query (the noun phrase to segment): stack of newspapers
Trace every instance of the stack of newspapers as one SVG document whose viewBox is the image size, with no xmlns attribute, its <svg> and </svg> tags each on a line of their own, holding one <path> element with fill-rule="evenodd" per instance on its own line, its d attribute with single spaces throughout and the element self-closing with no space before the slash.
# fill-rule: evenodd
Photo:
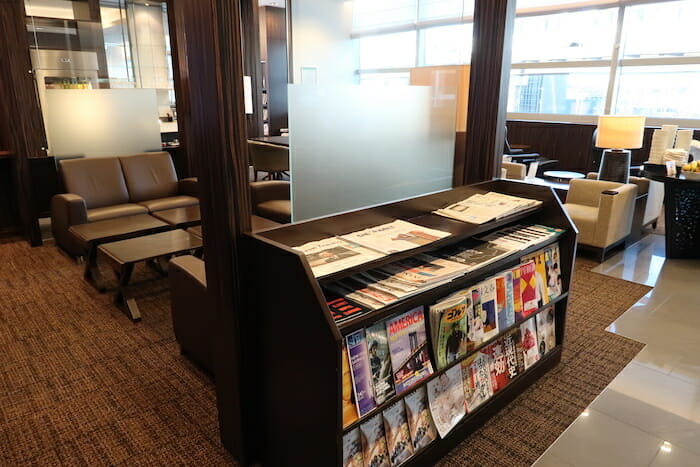
<svg viewBox="0 0 700 467">
<path fill-rule="evenodd" d="M 434 211 L 435 214 L 465 222 L 476 224 L 482 224 L 496 219 L 500 219 L 537 206 L 542 204 L 542 201 L 517 197 L 494 192 L 488 192 L 484 194 L 476 194 L 466 199 L 448 206 L 444 208 Z"/>
</svg>

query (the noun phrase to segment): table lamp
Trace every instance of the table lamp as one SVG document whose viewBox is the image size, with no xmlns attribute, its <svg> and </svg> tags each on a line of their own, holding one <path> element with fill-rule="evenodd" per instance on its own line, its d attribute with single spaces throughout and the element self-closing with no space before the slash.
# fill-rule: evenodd
<svg viewBox="0 0 700 467">
<path fill-rule="evenodd" d="M 606 148 L 603 152 L 599 173 L 598 180 L 603 180 L 624 183 L 629 183 L 629 173 L 631 162 L 631 154 L 630 149 L 638 149 L 642 147 L 645 123 L 645 117 L 629 116 L 600 116 L 598 121 L 596 147 Z"/>
</svg>

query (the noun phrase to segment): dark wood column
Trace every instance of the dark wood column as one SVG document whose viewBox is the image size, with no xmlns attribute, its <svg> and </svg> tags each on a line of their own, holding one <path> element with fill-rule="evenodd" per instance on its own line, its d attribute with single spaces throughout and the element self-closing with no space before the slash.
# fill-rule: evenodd
<svg viewBox="0 0 700 467">
<path fill-rule="evenodd" d="M 243 395 L 240 356 L 243 347 L 240 336 L 239 316 L 244 310 L 241 286 L 241 238 L 243 233 L 250 230 L 249 188 L 243 94 L 243 70 L 239 0 L 167 0 L 173 19 L 171 25 L 177 38 L 178 74 L 176 91 L 187 96 L 177 95 L 179 120 L 187 139 L 187 150 L 196 164 L 199 180 L 208 291 L 215 312 L 212 326 L 214 365 L 221 438 L 225 447 L 239 459 L 246 462 L 241 424 Z"/>
<path fill-rule="evenodd" d="M 19 217 L 19 227 L 33 246 L 42 244 L 38 221 L 34 211 L 31 178 L 28 159 L 36 157 L 46 157 L 46 147 L 44 127 L 33 78 L 25 20 L 24 0 L 0 0 L 0 150 L 9 150 L 12 154 L 12 179 L 14 187 L 14 200 Z"/>
<path fill-rule="evenodd" d="M 473 46 L 471 62 L 466 150 L 462 179 L 455 177 L 456 184 L 468 184 L 490 179 L 500 171 L 505 131 L 505 121 L 511 57 L 512 37 L 515 15 L 516 0 L 475 0 Z"/>
</svg>

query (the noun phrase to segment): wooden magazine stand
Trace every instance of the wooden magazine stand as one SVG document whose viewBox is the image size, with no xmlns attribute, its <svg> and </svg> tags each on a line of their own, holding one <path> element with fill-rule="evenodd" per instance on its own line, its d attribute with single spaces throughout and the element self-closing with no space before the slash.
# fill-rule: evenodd
<svg viewBox="0 0 700 467">
<path fill-rule="evenodd" d="M 342 214 L 294 224 L 248 235 L 245 247 L 251 267 L 244 284 L 252 298 L 245 313 L 241 313 L 244 384 L 247 413 L 243 423 L 254 459 L 265 466 L 300 465 L 342 466 L 342 435 L 404 396 L 394 396 L 345 429 L 342 425 L 341 360 L 343 335 L 421 305 L 427 307 L 445 296 L 519 263 L 521 257 L 551 243 L 559 242 L 563 293 L 551 303 L 555 306 L 557 347 L 462 420 L 444 439 L 439 439 L 415 454 L 403 466 L 428 465 L 438 460 L 547 371 L 559 362 L 564 339 L 568 294 L 575 255 L 577 231 L 551 188 L 504 180 L 495 180 Z M 461 242 L 470 237 L 518 222 L 538 223 L 567 230 L 560 237 L 512 255 L 424 292 L 339 325 L 331 317 L 321 287 L 324 283 L 403 258 Z M 291 248 L 311 241 L 349 233 L 395 220 L 400 219 L 424 226 L 450 232 L 451 236 L 428 245 L 392 255 L 318 279 L 313 274 L 304 256 Z M 480 225 L 467 224 L 430 213 L 474 194 L 494 191 L 543 201 L 542 205 L 503 219 Z M 458 361 L 434 373 L 431 377 L 417 384 L 414 389 L 447 370 Z M 477 349 L 494 342 L 495 338 L 480 344 Z"/>
</svg>

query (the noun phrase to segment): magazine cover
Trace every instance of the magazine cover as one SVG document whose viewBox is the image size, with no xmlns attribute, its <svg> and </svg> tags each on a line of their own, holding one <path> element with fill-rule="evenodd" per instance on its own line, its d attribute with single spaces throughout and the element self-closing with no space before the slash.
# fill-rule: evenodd
<svg viewBox="0 0 700 467">
<path fill-rule="evenodd" d="M 480 344 L 484 339 L 484 334 L 483 313 L 481 305 L 481 288 L 477 285 L 469 291 L 472 298 L 472 302 L 471 315 L 468 317 L 469 325 L 468 339 L 476 345 Z"/>
<path fill-rule="evenodd" d="M 384 256 L 383 254 L 368 249 L 356 244 L 355 244 L 336 237 L 310 242 L 293 248 L 303 253 L 312 269 L 314 276 L 318 277 L 333 273 L 353 266 L 365 263 Z"/>
<path fill-rule="evenodd" d="M 343 342 L 342 355 L 342 399 L 343 421 L 343 427 L 346 427 L 358 419 L 358 414 L 353 392 L 352 379 L 346 345 Z"/>
<path fill-rule="evenodd" d="M 521 335 L 521 343 L 524 360 L 524 368 L 527 369 L 539 360 L 540 356 L 538 346 L 538 341 L 535 322 L 535 318 L 531 318 L 520 325 Z"/>
<path fill-rule="evenodd" d="M 359 428 L 355 428 L 343 436 L 343 467 L 364 467 L 362 455 L 362 447 Z"/>
<path fill-rule="evenodd" d="M 410 435 L 403 398 L 384 410 L 382 414 L 383 415 L 385 432 L 390 464 L 394 467 L 400 465 L 412 455 L 414 451 Z"/>
<path fill-rule="evenodd" d="M 444 248 L 434 253 L 442 258 L 452 261 L 461 263 L 466 266 L 468 270 L 474 270 L 489 264 L 509 255 L 513 251 L 495 244 L 475 241 L 468 245 L 457 245 Z"/>
<path fill-rule="evenodd" d="M 538 309 L 537 302 L 535 267 L 534 260 L 520 265 L 520 285 L 522 300 L 522 304 L 523 308 L 522 317 L 527 317 Z"/>
<path fill-rule="evenodd" d="M 498 325 L 499 329 L 505 329 L 508 325 L 507 312 L 508 314 L 507 305 L 507 295 L 505 274 L 495 277 L 496 291 L 496 302 Z"/>
<path fill-rule="evenodd" d="M 382 415 L 377 414 L 360 425 L 360 432 L 362 447 L 362 455 L 365 467 L 391 467 L 388 454 Z"/>
<path fill-rule="evenodd" d="M 385 254 L 389 254 L 407 250 L 431 243 L 440 239 L 450 236 L 450 233 L 424 227 L 400 220 L 377 226 L 360 231 L 344 235 L 341 238 L 353 243 L 364 246 Z"/>
<path fill-rule="evenodd" d="M 357 280 L 352 276 L 350 276 L 335 282 L 335 284 L 339 284 L 353 291 L 353 293 L 357 294 L 368 300 L 370 300 L 378 302 L 385 306 L 399 300 L 398 296 L 370 286 L 366 286 L 363 282 Z"/>
<path fill-rule="evenodd" d="M 499 331 L 502 331 L 515 323 L 515 311 L 514 298 L 513 279 L 513 275 L 512 271 L 506 271 L 504 274 L 506 294 L 506 303 L 505 326 L 501 327 L 499 322 Z"/>
<path fill-rule="evenodd" d="M 411 437 L 415 452 L 428 445 L 437 438 L 438 434 L 436 429 L 429 409 L 426 386 L 422 386 L 409 394 L 404 398 Z"/>
<path fill-rule="evenodd" d="M 372 309 L 378 309 L 384 306 L 384 304 L 377 300 L 371 299 L 363 295 L 358 293 L 352 288 L 340 282 L 332 282 L 323 286 L 329 293 L 325 295 L 328 295 L 342 297 L 357 303 L 365 307 Z"/>
<path fill-rule="evenodd" d="M 444 438 L 459 421 L 465 416 L 466 412 L 461 370 L 459 365 L 456 365 L 428 382 L 427 389 L 430 409 L 435 425 L 440 436 Z"/>
<path fill-rule="evenodd" d="M 546 273 L 547 275 L 547 286 L 549 293 L 550 300 L 559 296 L 562 292 L 562 281 L 560 268 L 559 251 L 558 243 L 547 249 Z"/>
<path fill-rule="evenodd" d="M 335 322 L 340 323 L 344 322 L 371 311 L 373 309 L 357 303 L 350 301 L 343 297 L 338 296 L 336 293 L 326 290 L 324 290 L 328 305 L 331 315 Z"/>
<path fill-rule="evenodd" d="M 535 277 L 536 291 L 537 307 L 540 308 L 548 303 L 549 303 L 549 293 L 547 289 L 546 264 L 545 250 L 541 250 L 537 252 L 522 258 L 521 261 L 525 263 L 533 260 L 535 264 Z"/>
<path fill-rule="evenodd" d="M 523 307 L 521 289 L 521 282 L 520 269 L 521 268 L 517 267 L 511 270 L 512 277 L 513 297 L 513 302 L 514 316 L 516 321 L 520 320 L 524 318 L 523 313 Z"/>
<path fill-rule="evenodd" d="M 489 357 L 485 354 L 481 352 L 476 352 L 461 362 L 461 370 L 464 386 L 464 395 L 468 410 L 470 413 L 493 395 L 493 387 L 489 365 Z"/>
<path fill-rule="evenodd" d="M 380 322 L 366 328 L 366 335 L 375 399 L 378 406 L 386 400 L 394 395 L 393 378 L 389 348 L 385 324 L 384 322 Z"/>
<path fill-rule="evenodd" d="M 537 314 L 537 324 L 538 346 L 538 350 L 541 358 L 555 347 L 556 343 L 554 307 L 550 307 Z"/>
<path fill-rule="evenodd" d="M 365 329 L 361 329 L 346 336 L 347 348 L 350 365 L 355 397 L 359 416 L 361 417 L 376 407 L 376 402 L 374 396 L 372 385 L 372 379 L 369 361 Z"/>
<path fill-rule="evenodd" d="M 389 344 L 396 393 L 400 394 L 415 384 L 432 374 L 433 370 L 426 343 L 426 331 L 424 319 L 423 307 L 421 306 L 386 321 L 386 327 Z"/>
<path fill-rule="evenodd" d="M 436 364 L 439 370 L 449 363 L 461 357 L 466 353 L 467 341 L 467 315 L 466 298 L 463 296 L 454 296 L 430 307 L 431 316 L 436 315 L 437 331 L 437 339 L 434 340 L 434 350 L 436 354 Z"/>
<path fill-rule="evenodd" d="M 511 380 L 520 374 L 524 371 L 524 358 L 521 343 L 521 336 L 519 328 L 515 328 L 504 335 L 502 339 L 503 345 L 503 350 L 505 353 L 508 372 Z"/>
<path fill-rule="evenodd" d="M 489 368 L 491 373 L 492 387 L 494 393 L 498 392 L 510 382 L 510 374 L 506 360 L 506 356 L 502 339 L 498 339 L 498 340 L 481 351 L 489 356 Z"/>
<path fill-rule="evenodd" d="M 496 307 L 496 280 L 492 278 L 484 281 L 480 283 L 481 293 L 481 308 L 482 312 L 481 316 L 483 324 L 483 339 L 487 340 L 497 335 L 499 330 L 498 325 L 498 319 Z"/>
</svg>

